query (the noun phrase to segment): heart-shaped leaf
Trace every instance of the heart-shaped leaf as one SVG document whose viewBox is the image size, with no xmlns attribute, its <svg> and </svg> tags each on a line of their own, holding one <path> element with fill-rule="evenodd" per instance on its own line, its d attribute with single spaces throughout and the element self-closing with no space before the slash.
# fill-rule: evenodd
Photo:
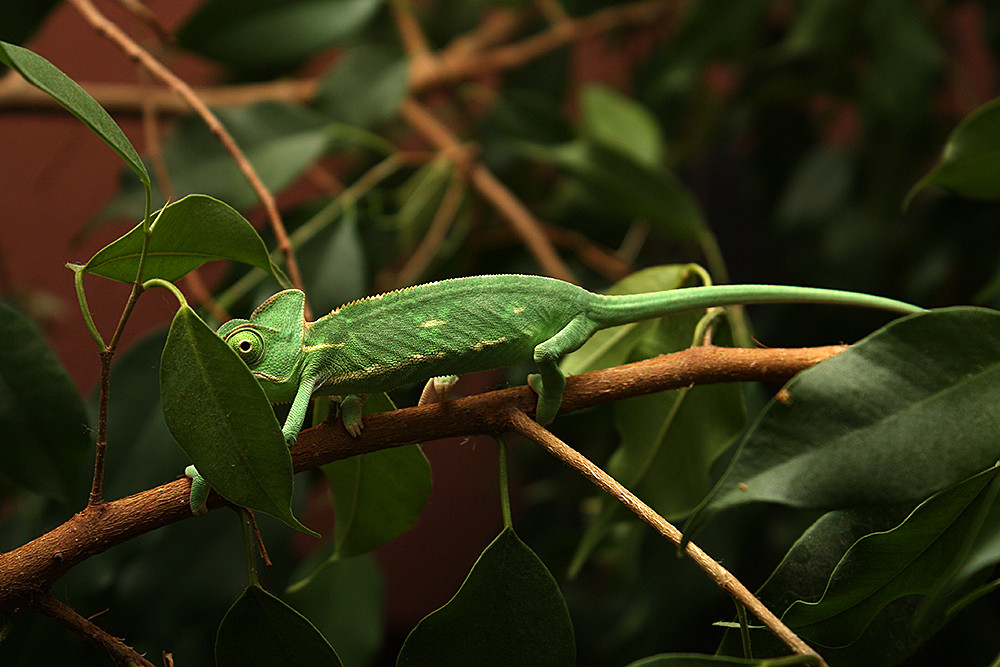
<svg viewBox="0 0 1000 667">
<path fill-rule="evenodd" d="M 317 666 L 342 667 L 342 663 L 336 652 L 310 621 L 276 597 L 258 586 L 252 585 L 247 588 L 228 611 L 218 629 L 215 648 L 216 667 L 270 667 L 277 665 L 292 667 L 312 667 Z"/>
<path fill-rule="evenodd" d="M 272 273 L 272 266 L 264 243 L 250 224 L 241 214 L 226 204 L 206 195 L 191 195 L 168 205 L 160 212 L 152 227 L 142 281 L 157 278 L 172 282 L 208 261 L 226 259 L 247 263 Z M 84 266 L 83 271 L 131 284 L 135 279 L 143 243 L 143 227 L 141 223 L 130 231 L 95 254 Z"/>
<path fill-rule="evenodd" d="M 456 595 L 445 605 L 422 620 L 409 634 L 397 659 L 397 667 L 435 665 L 440 667 L 477 665 L 482 666 L 556 667 L 576 665 L 573 627 L 563 598 L 556 583 L 542 562 L 517 536 L 511 528 L 506 528 L 482 553 Z"/>
<path fill-rule="evenodd" d="M 185 304 L 174 317 L 161 358 L 160 382 L 164 416 L 172 435 L 204 477 L 220 494 L 235 504 L 272 514 L 294 528 L 314 534 L 298 522 L 290 510 L 293 481 L 291 458 L 273 411 L 260 385 L 237 355 Z"/>
</svg>

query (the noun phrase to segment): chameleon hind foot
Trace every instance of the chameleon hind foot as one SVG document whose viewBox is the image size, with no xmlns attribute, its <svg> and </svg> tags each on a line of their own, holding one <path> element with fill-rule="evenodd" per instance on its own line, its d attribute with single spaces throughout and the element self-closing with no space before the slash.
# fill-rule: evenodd
<svg viewBox="0 0 1000 667">
<path fill-rule="evenodd" d="M 194 465 L 189 465 L 185 470 L 185 475 L 192 479 L 191 488 L 189 501 L 189 505 L 193 515 L 197 516 L 201 516 L 207 513 L 207 498 L 210 490 L 210 486 L 197 470 Z"/>
</svg>

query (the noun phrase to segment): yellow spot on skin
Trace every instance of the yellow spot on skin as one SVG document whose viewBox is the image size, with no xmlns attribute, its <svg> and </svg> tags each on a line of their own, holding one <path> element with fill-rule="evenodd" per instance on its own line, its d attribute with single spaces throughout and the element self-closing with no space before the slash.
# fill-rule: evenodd
<svg viewBox="0 0 1000 667">
<path fill-rule="evenodd" d="M 419 325 L 422 328 L 428 328 L 440 326 L 444 325 L 448 322 L 441 320 L 432 319 L 424 322 Z"/>
<path fill-rule="evenodd" d="M 507 337 L 506 336 L 495 339 L 477 342 L 472 348 L 476 351 L 480 351 L 486 348 L 491 346 L 500 344 L 507 341 Z"/>
<path fill-rule="evenodd" d="M 523 306 L 513 307 L 512 311 L 514 314 L 518 314 L 522 313 L 525 309 Z"/>
</svg>

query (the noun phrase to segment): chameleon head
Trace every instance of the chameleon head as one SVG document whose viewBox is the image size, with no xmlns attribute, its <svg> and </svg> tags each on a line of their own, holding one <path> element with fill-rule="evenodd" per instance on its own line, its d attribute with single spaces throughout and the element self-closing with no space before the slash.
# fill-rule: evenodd
<svg viewBox="0 0 1000 667">
<path fill-rule="evenodd" d="M 230 320 L 221 326 L 217 333 L 241 358 L 257 379 L 271 402 L 289 402 L 294 398 L 299 382 L 303 357 L 304 316 L 304 296 L 300 290 L 286 290 L 271 297 L 255 310 L 249 320 L 239 319 Z"/>
</svg>

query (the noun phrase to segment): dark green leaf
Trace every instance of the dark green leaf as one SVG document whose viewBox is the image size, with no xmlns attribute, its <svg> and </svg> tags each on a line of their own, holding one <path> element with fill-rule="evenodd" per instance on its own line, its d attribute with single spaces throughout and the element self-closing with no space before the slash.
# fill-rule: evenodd
<svg viewBox="0 0 1000 667">
<path fill-rule="evenodd" d="M 614 406 L 615 424 L 622 441 L 605 468 L 613 477 L 634 491 L 662 515 L 677 516 L 690 511 L 710 489 L 709 469 L 715 460 L 741 432 L 745 424 L 745 413 L 739 386 L 716 385 L 664 392 L 622 401 Z M 689 348 L 693 342 L 695 328 L 703 313 L 682 313 L 658 320 L 634 323 L 599 331 L 578 350 L 568 355 L 561 366 L 565 373 L 577 374 Z M 693 273 L 689 266 L 674 265 L 649 268 L 631 275 L 608 290 L 610 294 L 638 293 L 674 289 L 689 284 Z M 592 518 L 576 552 L 569 571 L 574 574 L 616 521 L 624 517 L 621 504 L 599 495 L 594 504 L 599 510 Z"/>
<path fill-rule="evenodd" d="M 0 433 L 0 472 L 24 487 L 64 502 L 80 499 L 79 472 L 91 449 L 87 411 L 73 383 L 35 325 L 16 309 L 0 301 Z"/>
<path fill-rule="evenodd" d="M 1000 97 L 979 107 L 962 120 L 950 135 L 934 168 L 914 185 L 904 199 L 904 209 L 921 190 L 934 185 L 945 187 L 965 196 L 988 199 L 1000 199 Z"/>
<path fill-rule="evenodd" d="M 574 633 L 567 608 L 557 585 L 542 562 L 517 536 L 512 529 L 506 528 L 482 553 L 460 589 L 447 604 L 423 619 L 409 634 L 397 659 L 397 667 L 436 665 L 440 667 L 476 665 L 481 666 L 557 667 L 576 665 Z"/>
<path fill-rule="evenodd" d="M 342 666 L 340 658 L 324 637 L 310 621 L 276 597 L 257 586 L 249 586 L 228 611 L 219 627 L 215 649 L 216 666 L 221 667 L 248 667 L 252 666 L 269 667 L 280 665 L 289 667 Z"/>
<path fill-rule="evenodd" d="M 61 71 L 42 57 L 27 49 L 0 41 L 0 61 L 17 71 L 28 81 L 48 94 L 86 125 L 119 154 L 145 185 L 149 185 L 149 176 L 138 154 L 120 128 L 106 111 L 85 91 Z M 143 203 L 135 210 L 144 210 Z"/>
<path fill-rule="evenodd" d="M 653 168 L 662 165 L 665 157 L 665 146 L 660 128 L 654 116 L 638 102 L 606 86 L 591 84 L 583 88 L 581 95 L 581 133 L 587 138 L 629 157 L 637 163 Z"/>
<path fill-rule="evenodd" d="M 233 503 L 272 514 L 294 528 L 308 532 L 293 516 L 290 507 L 293 482 L 291 459 L 278 423 L 260 385 L 237 355 L 188 306 L 182 306 L 174 317 L 161 360 L 160 381 L 164 415 L 171 434 L 212 487 Z"/>
<path fill-rule="evenodd" d="M 273 192 L 280 192 L 296 180 L 328 147 L 331 141 L 328 118 L 306 107 L 274 102 L 263 102 L 252 106 L 216 109 L 216 114 L 253 165 L 265 186 Z M 194 116 L 186 116 L 180 120 L 162 150 L 164 163 L 171 178 L 173 192 L 178 196 L 196 193 L 211 195 L 239 210 L 245 210 L 257 203 L 258 198 L 230 154 L 200 119 Z M 134 218 L 137 210 L 141 210 L 144 192 L 135 181 L 125 181 L 117 196 L 100 214 L 101 218 Z M 154 198 L 163 198 L 154 181 Z"/>
<path fill-rule="evenodd" d="M 995 434 L 1000 430 L 1000 413 L 995 408 L 1000 398 L 1000 312 L 985 309 L 955 308 L 915 315 L 896 320 L 843 353 L 798 375 L 787 386 L 786 399 L 772 402 L 743 441 L 733 462 L 702 508 L 691 519 L 686 530 L 692 534 L 715 512 L 750 502 L 775 502 L 793 506 L 829 509 L 919 501 L 993 464 L 1000 456 Z"/>
<path fill-rule="evenodd" d="M 176 34 L 179 45 L 206 57 L 240 68 L 284 67 L 295 63 L 358 32 L 382 5 L 382 0 L 243 0 L 235 3 L 228 0 L 210 0 L 201 4 Z"/>
<path fill-rule="evenodd" d="M 384 622 L 384 587 L 378 563 L 369 555 L 329 562 L 329 553 L 321 550 L 316 558 L 303 563 L 292 579 L 308 578 L 303 584 L 286 593 L 285 599 L 308 618 L 336 648 L 346 665 L 369 665 L 380 652 L 385 633 Z M 323 563 L 317 571 L 317 561 Z"/>
<path fill-rule="evenodd" d="M 395 217 L 395 222 L 406 244 L 413 244 L 424 232 L 430 224 L 439 206 L 453 174 L 453 164 L 449 159 L 439 158 L 429 162 L 418 170 L 400 187 L 402 204 Z"/>
<path fill-rule="evenodd" d="M 903 523 L 890 531 L 865 536 L 852 546 L 834 570 L 822 599 L 816 602 L 794 602 L 781 618 L 796 632 L 822 645 L 845 646 L 854 642 L 880 610 L 890 602 L 905 595 L 937 593 L 949 574 L 960 565 L 972 540 L 977 536 L 984 513 L 990 508 L 996 496 L 997 488 L 993 483 L 998 469 L 994 467 L 932 497 L 917 507 Z"/>
<path fill-rule="evenodd" d="M 226 259 L 243 262 L 271 272 L 271 264 L 266 247 L 249 222 L 238 212 L 222 202 L 204 195 L 190 195 L 165 207 L 153 225 L 142 280 L 157 278 L 173 282 L 207 261 Z M 84 267 L 85 271 L 123 282 L 130 283 L 136 279 L 143 238 L 142 223 L 97 253 Z"/>
<path fill-rule="evenodd" d="M 392 45 L 372 44 L 362 44 L 349 50 L 338 62 L 336 67 L 323 77 L 317 94 L 316 105 L 336 120 L 357 127 L 371 127 L 396 115 L 398 109 L 408 89 L 409 75 L 409 62 Z"/>
<path fill-rule="evenodd" d="M 667 239 L 679 241 L 697 241 L 707 233 L 704 218 L 696 201 L 688 189 L 673 173 L 662 167 L 650 167 L 616 151 L 588 141 L 576 140 L 559 146 L 522 145 L 522 150 L 528 157 L 551 163 L 565 170 L 581 181 L 595 201 L 605 210 L 617 214 L 646 220 Z"/>
<path fill-rule="evenodd" d="M 324 465 L 322 469 L 330 482 L 336 514 L 335 537 L 336 548 L 331 559 L 345 558 L 371 551 L 401 534 L 413 526 L 427 502 L 432 486 L 430 465 L 419 445 L 415 445 L 385 449 Z M 384 394 L 375 394 L 366 401 L 364 415 L 396 409 Z"/>
</svg>

